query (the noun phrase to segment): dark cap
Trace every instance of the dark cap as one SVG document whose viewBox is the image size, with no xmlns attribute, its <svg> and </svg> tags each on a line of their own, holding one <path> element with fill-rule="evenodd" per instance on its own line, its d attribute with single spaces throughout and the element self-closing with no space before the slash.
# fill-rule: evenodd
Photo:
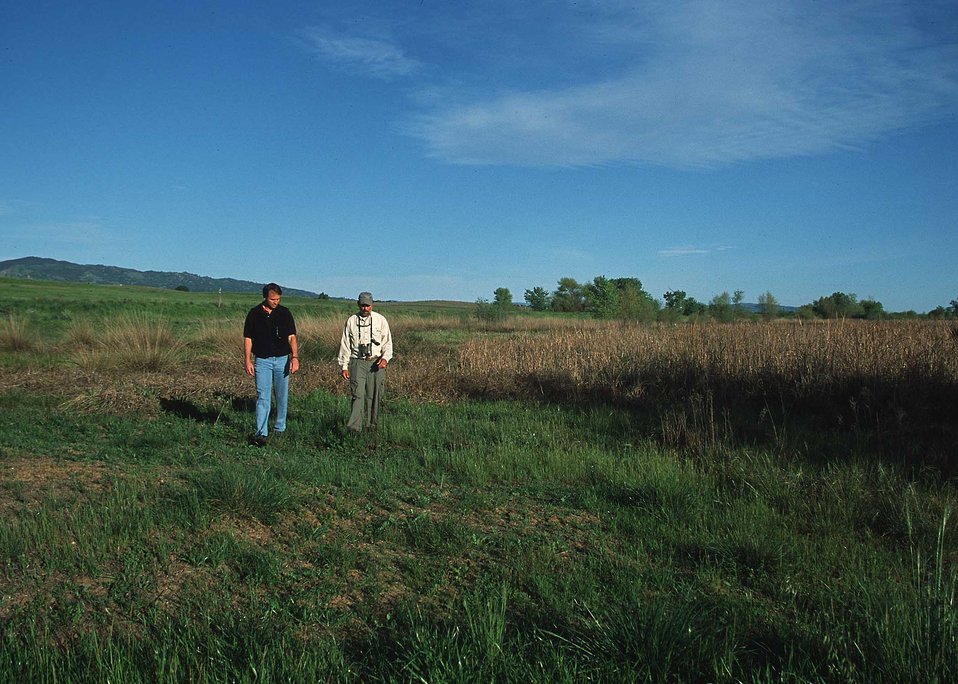
<svg viewBox="0 0 958 684">
<path fill-rule="evenodd" d="M 358 303 L 360 306 L 373 305 L 373 300 L 371 292 L 360 292 L 358 299 Z"/>
</svg>

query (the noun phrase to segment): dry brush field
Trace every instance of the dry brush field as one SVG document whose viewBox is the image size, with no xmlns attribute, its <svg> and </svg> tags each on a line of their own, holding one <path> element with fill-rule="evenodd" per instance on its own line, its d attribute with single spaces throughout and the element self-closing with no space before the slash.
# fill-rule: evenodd
<svg viewBox="0 0 958 684">
<path fill-rule="evenodd" d="M 958 328 L 950 322 L 907 321 L 877 322 L 853 321 L 633 325 L 577 319 L 515 317 L 490 327 L 464 318 L 427 318 L 399 315 L 391 316 L 397 354 L 390 368 L 389 391 L 392 397 L 413 401 L 447 402 L 462 398 L 511 399 L 629 407 L 639 420 L 651 421 L 662 438 L 672 446 L 706 445 L 716 439 L 755 438 L 781 442 L 790 424 L 824 430 L 869 432 L 878 448 L 900 450 L 952 472 L 958 419 Z M 2 386 L 54 394 L 71 409 L 154 412 L 170 402 L 186 402 L 200 410 L 213 410 L 224 401 L 243 402 L 252 398 L 252 384 L 242 371 L 239 323 L 231 320 L 211 320 L 188 326 L 153 316 L 123 316 L 97 334 L 97 320 L 75 320 L 57 340 L 40 340 L 12 317 L 4 328 L 3 345 L 36 360 L 6 368 Z M 303 368 L 292 384 L 293 396 L 321 389 L 339 395 L 347 391 L 334 366 L 341 322 L 337 316 L 301 316 L 298 322 Z"/>
</svg>

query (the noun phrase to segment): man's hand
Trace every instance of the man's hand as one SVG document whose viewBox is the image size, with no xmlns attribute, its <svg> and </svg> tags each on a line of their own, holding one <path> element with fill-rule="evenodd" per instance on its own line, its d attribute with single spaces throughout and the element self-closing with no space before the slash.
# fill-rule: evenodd
<svg viewBox="0 0 958 684">
<path fill-rule="evenodd" d="M 290 373 L 292 374 L 298 371 L 300 367 L 299 360 L 297 357 L 292 357 L 290 365 Z"/>
<path fill-rule="evenodd" d="M 383 369 L 387 366 L 388 362 L 385 358 L 380 358 L 377 363 L 378 368 Z"/>
<path fill-rule="evenodd" d="M 348 368 L 344 368 L 341 372 L 341 377 L 346 380 L 349 380 L 350 375 L 349 372 Z"/>
<path fill-rule="evenodd" d="M 255 372 L 253 363 L 248 357 L 245 362 L 245 372 L 250 376 L 254 376 Z"/>
</svg>

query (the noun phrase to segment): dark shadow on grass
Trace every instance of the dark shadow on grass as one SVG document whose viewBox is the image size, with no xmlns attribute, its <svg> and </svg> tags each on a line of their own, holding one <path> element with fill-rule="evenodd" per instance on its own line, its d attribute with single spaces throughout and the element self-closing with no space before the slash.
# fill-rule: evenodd
<svg viewBox="0 0 958 684">
<path fill-rule="evenodd" d="M 160 399 L 160 406 L 163 411 L 182 418 L 210 424 L 222 423 L 227 424 L 233 422 L 226 410 L 228 406 L 233 411 L 244 413 L 252 413 L 255 409 L 255 400 L 244 397 L 231 396 L 219 397 L 215 406 L 200 405 L 190 400 L 170 397 Z"/>
<path fill-rule="evenodd" d="M 182 418 L 194 420 L 199 422 L 214 423 L 220 418 L 220 412 L 218 411 L 199 406 L 192 401 L 170 398 L 160 398 L 160 405 L 162 410 Z"/>
<path fill-rule="evenodd" d="M 617 443 L 651 439 L 665 447 L 694 455 L 716 449 L 748 447 L 825 462 L 849 457 L 850 453 L 875 459 L 917 475 L 935 474 L 946 479 L 958 476 L 958 385 L 945 379 L 922 377 L 895 378 L 861 375 L 807 382 L 796 388 L 780 377 L 741 378 L 694 372 L 676 378 L 663 372 L 618 378 L 617 386 L 583 385 L 562 374 L 519 376 L 511 392 L 503 393 L 487 387 L 471 387 L 465 377 L 459 389 L 470 400 L 524 399 L 569 409 L 571 418 L 597 442 Z M 581 420 L 581 411 L 610 414 L 619 414 L 602 420 Z"/>
<path fill-rule="evenodd" d="M 231 407 L 234 411 L 243 412 L 251 412 L 255 411 L 256 400 L 252 397 L 240 397 L 233 395 L 228 398 Z"/>
</svg>

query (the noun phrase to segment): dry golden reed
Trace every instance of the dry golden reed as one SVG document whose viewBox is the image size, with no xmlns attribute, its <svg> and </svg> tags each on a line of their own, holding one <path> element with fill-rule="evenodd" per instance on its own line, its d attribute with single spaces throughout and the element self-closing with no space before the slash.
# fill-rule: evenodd
<svg viewBox="0 0 958 684">
<path fill-rule="evenodd" d="M 764 394 L 808 397 L 843 386 L 895 386 L 913 390 L 930 381 L 955 384 L 958 380 L 958 348 L 945 323 L 926 322 L 831 321 L 812 324 L 783 323 L 765 324 L 630 325 L 614 324 L 545 335 L 519 335 L 507 338 L 470 340 L 459 346 L 458 371 L 474 392 L 518 396 L 550 393 L 575 397 L 597 392 L 604 396 L 621 399 L 668 395 L 677 392 L 722 390 Z"/>
</svg>

